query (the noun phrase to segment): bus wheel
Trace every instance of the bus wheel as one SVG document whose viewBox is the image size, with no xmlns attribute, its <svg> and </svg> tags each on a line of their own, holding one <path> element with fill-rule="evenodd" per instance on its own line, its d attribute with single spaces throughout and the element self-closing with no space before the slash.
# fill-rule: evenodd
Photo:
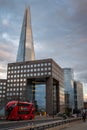
<svg viewBox="0 0 87 130">
<path fill-rule="evenodd" d="M 32 120 L 32 117 L 30 117 L 30 120 Z"/>
</svg>

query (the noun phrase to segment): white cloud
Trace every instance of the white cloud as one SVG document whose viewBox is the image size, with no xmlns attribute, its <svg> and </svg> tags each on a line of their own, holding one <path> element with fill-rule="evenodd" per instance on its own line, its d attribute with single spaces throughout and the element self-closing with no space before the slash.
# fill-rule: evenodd
<svg viewBox="0 0 87 130">
<path fill-rule="evenodd" d="M 8 19 L 3 19 L 2 22 L 3 26 L 9 26 L 9 22 Z"/>
<path fill-rule="evenodd" d="M 9 35 L 7 33 L 3 33 L 2 36 L 3 39 L 8 40 L 9 39 Z"/>
</svg>

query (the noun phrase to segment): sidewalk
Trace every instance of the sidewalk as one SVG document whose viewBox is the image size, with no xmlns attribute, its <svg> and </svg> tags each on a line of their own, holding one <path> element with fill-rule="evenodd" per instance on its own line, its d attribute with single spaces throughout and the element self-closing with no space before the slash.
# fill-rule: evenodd
<svg viewBox="0 0 87 130">
<path fill-rule="evenodd" d="M 81 119 L 81 121 L 74 122 L 69 124 L 67 124 L 60 126 L 48 129 L 46 130 L 87 130 L 87 121 L 85 122 L 84 123 Z"/>
<path fill-rule="evenodd" d="M 87 121 L 85 122 L 82 121 L 78 122 L 72 125 L 72 123 L 70 127 L 69 125 L 66 129 L 65 127 L 65 130 L 87 130 Z"/>
</svg>

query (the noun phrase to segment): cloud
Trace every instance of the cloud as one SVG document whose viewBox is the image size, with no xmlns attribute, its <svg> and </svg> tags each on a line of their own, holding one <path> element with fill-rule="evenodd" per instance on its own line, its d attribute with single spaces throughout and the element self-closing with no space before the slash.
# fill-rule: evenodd
<svg viewBox="0 0 87 130">
<path fill-rule="evenodd" d="M 0 61 L 4 63 L 9 62 L 15 62 L 17 51 L 17 47 L 18 47 L 21 29 L 22 22 L 24 14 L 25 7 L 29 4 L 31 9 L 31 19 L 33 36 L 34 42 L 36 59 L 47 58 L 53 58 L 62 68 L 66 67 L 70 67 L 73 68 L 77 79 L 83 81 L 87 79 L 87 62 L 86 58 L 87 54 L 87 0 L 65 0 L 67 1 L 61 0 L 43 0 L 36 0 L 38 1 L 32 0 L 4 0 L 0 0 L 0 35 L 3 37 L 0 37 L 0 48 L 1 46 L 0 53 Z"/>
<path fill-rule="evenodd" d="M 84 101 L 86 101 L 87 103 L 87 94 L 84 94 Z"/>
</svg>

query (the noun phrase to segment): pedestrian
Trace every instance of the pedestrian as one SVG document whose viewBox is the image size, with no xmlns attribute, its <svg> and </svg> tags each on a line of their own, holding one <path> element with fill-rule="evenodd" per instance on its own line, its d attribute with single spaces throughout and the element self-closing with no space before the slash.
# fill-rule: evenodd
<svg viewBox="0 0 87 130">
<path fill-rule="evenodd" d="M 86 120 L 86 112 L 83 112 L 82 114 L 82 118 L 85 123 Z"/>
</svg>

